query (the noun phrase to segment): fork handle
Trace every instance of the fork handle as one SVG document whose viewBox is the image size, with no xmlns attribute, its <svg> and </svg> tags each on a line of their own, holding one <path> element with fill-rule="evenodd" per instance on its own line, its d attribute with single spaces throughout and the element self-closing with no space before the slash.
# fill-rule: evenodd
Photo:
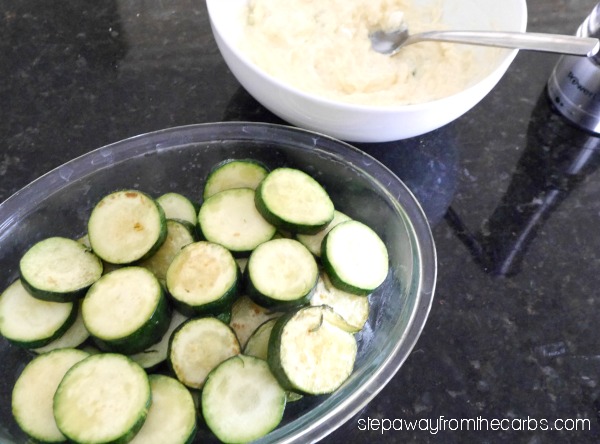
<svg viewBox="0 0 600 444">
<path fill-rule="evenodd" d="M 600 49 L 600 40 L 595 38 L 542 33 L 503 32 L 487 31 L 432 31 L 411 35 L 406 43 L 415 43 L 419 41 L 442 41 L 458 43 L 538 51 L 591 57 L 597 54 Z"/>
</svg>

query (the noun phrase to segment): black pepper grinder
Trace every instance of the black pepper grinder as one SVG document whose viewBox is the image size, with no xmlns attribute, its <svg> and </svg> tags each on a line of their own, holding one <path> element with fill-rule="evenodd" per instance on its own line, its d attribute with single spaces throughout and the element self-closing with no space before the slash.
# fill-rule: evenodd
<svg viewBox="0 0 600 444">
<path fill-rule="evenodd" d="M 600 135 L 600 54 L 591 57 L 561 56 L 548 81 L 547 89 L 549 97 L 560 114 L 579 127 Z M 578 29 L 577 36 L 600 38 L 600 2 L 594 8 Z"/>
</svg>

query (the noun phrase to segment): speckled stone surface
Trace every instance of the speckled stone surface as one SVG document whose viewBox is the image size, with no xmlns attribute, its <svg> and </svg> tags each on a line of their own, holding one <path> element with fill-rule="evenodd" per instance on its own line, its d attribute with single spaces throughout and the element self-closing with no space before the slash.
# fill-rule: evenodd
<svg viewBox="0 0 600 444">
<path fill-rule="evenodd" d="M 429 320 L 414 350 L 396 376 L 370 404 L 324 440 L 329 443 L 414 442 L 590 443 L 599 441 L 600 379 L 600 258 L 600 140 L 571 127 L 551 111 L 543 89 L 558 55 L 521 52 L 501 82 L 475 109 L 444 128 L 418 138 L 386 144 L 356 145 L 385 163 L 403 179 L 420 200 L 430 220 L 438 252 L 439 270 L 436 294 Z M 227 120 L 281 122 L 247 95 L 225 66 L 212 38 L 204 1 L 43 1 L 2 1 L 0 25 L 0 201 L 50 169 L 95 148 L 131 136 L 172 126 Z M 544 431 L 540 422 L 535 430 L 450 431 L 454 423 L 446 423 L 446 431 L 361 430 L 368 419 L 436 420 L 440 419 L 515 419 L 530 420 L 588 419 L 590 431 Z M 590 0 L 529 0 L 529 31 L 573 33 L 596 2 Z"/>
</svg>

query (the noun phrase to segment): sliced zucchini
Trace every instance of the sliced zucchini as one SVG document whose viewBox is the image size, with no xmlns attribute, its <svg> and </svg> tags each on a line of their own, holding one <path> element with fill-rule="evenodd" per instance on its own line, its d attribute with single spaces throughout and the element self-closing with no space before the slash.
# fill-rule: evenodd
<svg viewBox="0 0 600 444">
<path fill-rule="evenodd" d="M 240 255 L 247 254 L 260 244 L 269 240 L 276 234 L 276 228 L 265 220 L 257 210 L 254 201 L 255 191 L 249 188 L 236 188 L 219 192 L 204 201 L 199 211 L 198 222 L 203 237 L 207 240 L 222 245 L 234 253 Z"/>
<path fill-rule="evenodd" d="M 28 249 L 19 262 L 19 268 L 22 283 L 31 295 L 40 299 L 55 302 L 72 302 L 84 296 L 88 288 L 102 275 L 103 269 L 102 261 L 98 257 L 82 244 L 74 240 L 62 237 L 50 237 L 38 242 Z"/>
<path fill-rule="evenodd" d="M 195 241 L 194 237 L 187 227 L 181 221 L 167 219 L 167 236 L 165 240 L 158 250 L 153 255 L 137 264 L 148 269 L 153 272 L 158 279 L 163 283 L 166 279 L 166 274 L 169 266 L 175 257 L 183 247 Z"/>
<path fill-rule="evenodd" d="M 333 286 L 329 278 L 326 273 L 321 273 L 316 289 L 311 299 L 310 304 L 314 306 L 325 305 L 332 307 L 334 311 L 340 315 L 349 326 L 351 331 L 357 332 L 362 329 L 368 318 L 370 309 L 369 304 L 369 299 L 366 297 L 346 292 Z"/>
<path fill-rule="evenodd" d="M 151 402 L 151 390 L 147 374 L 140 366 L 130 359 L 120 354 L 105 353 L 90 356 L 79 362 L 69 369 L 58 386 L 54 398 L 53 410 L 58 428 L 69 439 L 76 442 L 92 444 L 108 443 L 123 444 L 129 442 L 142 426 L 146 418 Z"/>
<path fill-rule="evenodd" d="M 182 324 L 173 334 L 170 341 L 168 359 L 170 365 L 178 380 L 188 387 L 194 389 L 202 389 L 209 372 L 229 357 L 240 354 L 240 345 L 233 331 L 227 324 L 213 317 L 191 319 Z"/>
<path fill-rule="evenodd" d="M 165 215 L 161 207 L 150 197 L 146 194 L 137 190 L 124 190 L 112 193 L 102 198 L 92 211 L 88 223 L 88 237 L 93 250 L 98 256 L 107 262 L 115 264 L 128 264 L 149 257 L 160 247 L 166 237 L 167 232 Z"/>
<path fill-rule="evenodd" d="M 219 314 L 230 309 L 233 302 L 237 295 L 239 285 L 240 271 L 231 253 L 221 245 L 205 241 L 201 241 L 186 245 L 174 259 L 168 269 L 166 281 L 167 289 L 176 308 L 184 314 L 190 316 L 208 314 Z"/>
<path fill-rule="evenodd" d="M 116 270 L 104 275 L 90 288 L 82 304 L 82 312 L 85 325 L 98 346 L 104 350 L 128 354 L 139 353 L 160 340 L 168 328 L 171 318 L 169 305 L 162 286 L 154 275 L 147 269 L 135 266 L 128 266 Z"/>
<path fill-rule="evenodd" d="M 327 394 L 336 390 L 352 373 L 357 352 L 357 343 L 353 334 L 338 326 L 344 322 L 329 306 L 314 307 L 310 306 L 291 312 L 278 319 L 272 331 L 269 344 L 268 361 L 273 372 L 282 386 L 286 389 L 306 394 Z"/>
<path fill-rule="evenodd" d="M 253 356 L 267 361 L 268 351 L 268 347 L 270 335 L 277 318 L 273 318 L 266 321 L 255 330 L 249 338 L 243 350 L 244 354 L 248 356 Z"/>
<path fill-rule="evenodd" d="M 267 434 L 279 425 L 283 416 L 286 403 L 286 394 L 271 372 L 267 363 L 263 360 L 248 356 L 239 355 L 225 361 L 210 373 L 202 393 L 202 412 L 207 425 L 210 429 L 221 441 L 229 443 L 240 443 L 253 441 Z"/>
<path fill-rule="evenodd" d="M 18 425 L 29 437 L 38 442 L 49 443 L 65 442 L 66 438 L 57 427 L 53 412 L 53 397 L 60 382 L 66 373 L 73 365 L 89 356 L 86 352 L 71 348 L 63 348 L 39 355 L 27 364 L 15 383 L 12 393 L 12 413 Z"/>
<path fill-rule="evenodd" d="M 10 341 L 26 348 L 37 348 L 45 346 L 58 338 L 68 330 L 77 318 L 78 304 L 71 302 L 60 303 L 42 300 L 31 296 L 22 284 L 21 280 L 17 278 L 0 296 L 0 334 Z"/>
<path fill-rule="evenodd" d="M 236 188 L 248 188 L 255 189 L 258 185 L 268 173 L 267 167 L 258 161 L 251 159 L 246 159 L 236 160 L 230 159 L 217 164 L 211 171 L 206 180 L 203 193 L 203 198 L 207 199 L 211 196 L 221 191 Z"/>
<path fill-rule="evenodd" d="M 229 324 L 234 331 L 242 347 L 244 347 L 252 333 L 262 324 L 267 320 L 281 316 L 281 312 L 274 311 L 268 308 L 258 305 L 252 299 L 245 295 L 243 295 L 233 303 L 231 319 Z"/>
<path fill-rule="evenodd" d="M 163 375 L 155 374 L 149 376 L 152 396 L 152 402 L 145 423 L 129 444 L 187 444 L 192 442 L 196 432 L 197 422 L 196 407 L 190 391 L 176 379 Z"/>
<path fill-rule="evenodd" d="M 256 207 L 266 220 L 279 228 L 293 233 L 314 234 L 321 230 L 333 220 L 334 214 L 334 206 L 329 196 L 322 186 L 312 177 L 300 170 L 289 168 L 279 168 L 270 172 L 260 184 L 256 190 Z"/>
<path fill-rule="evenodd" d="M 156 201 L 163 210 L 166 218 L 176 220 L 183 221 L 188 226 L 195 226 L 197 217 L 197 210 L 195 205 L 186 197 L 181 194 L 173 192 L 169 192 L 158 197 Z"/>
<path fill-rule="evenodd" d="M 324 228 L 318 232 L 314 234 L 300 234 L 296 235 L 296 239 L 308 248 L 315 256 L 320 257 L 321 251 L 322 242 L 327 233 L 335 226 L 344 221 L 351 220 L 351 218 L 343 213 L 335 210 L 333 220 Z"/>
<path fill-rule="evenodd" d="M 245 272 L 245 279 L 247 294 L 259 305 L 281 309 L 295 307 L 308 303 L 318 279 L 319 270 L 314 256 L 297 240 L 281 238 L 272 240 L 259 245 L 251 254 Z"/>
<path fill-rule="evenodd" d="M 77 347 L 84 343 L 90 336 L 85 326 L 81 309 L 82 300 L 80 300 L 76 318 L 73 324 L 58 338 L 46 345 L 38 348 L 33 349 L 33 351 L 39 354 L 44 353 L 61 348 L 72 348 Z"/>
<path fill-rule="evenodd" d="M 168 349 L 170 338 L 175 329 L 189 318 L 175 310 L 172 313 L 170 324 L 167 330 L 160 341 L 152 345 L 143 351 L 129 356 L 132 359 L 144 368 L 148 370 L 154 369 L 158 365 L 166 360 L 168 355 Z"/>
<path fill-rule="evenodd" d="M 371 228 L 359 221 L 351 220 L 342 223 L 336 226 L 328 233 L 323 242 L 321 258 L 325 269 L 333 285 L 342 290 L 359 295 L 367 295 L 375 290 L 387 277 L 389 266 L 388 254 L 386 246 L 379 236 Z"/>
</svg>

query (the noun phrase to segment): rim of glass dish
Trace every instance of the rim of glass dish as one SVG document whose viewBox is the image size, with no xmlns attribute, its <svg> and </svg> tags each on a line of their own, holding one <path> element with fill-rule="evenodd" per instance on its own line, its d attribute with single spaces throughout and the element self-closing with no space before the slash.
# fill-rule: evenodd
<svg viewBox="0 0 600 444">
<path fill-rule="evenodd" d="M 0 239 L 7 228 L 34 209 L 40 201 L 40 196 L 34 191 L 40 188 L 46 190 L 43 198 L 58 192 L 73 180 L 81 179 L 100 170 L 136 157 L 198 143 L 222 140 L 259 140 L 271 141 L 274 134 L 286 140 L 297 142 L 298 137 L 309 146 L 301 148 L 320 150 L 330 156 L 335 156 L 360 170 L 377 183 L 395 205 L 398 212 L 405 214 L 410 224 L 409 233 L 418 257 L 420 271 L 417 284 L 417 301 L 407 328 L 386 359 L 357 390 L 335 408 L 328 412 L 320 405 L 257 441 L 261 443 L 276 442 L 312 442 L 320 440 L 354 416 L 380 392 L 396 373 L 410 354 L 424 327 L 432 305 L 437 275 L 437 255 L 430 227 L 423 210 L 411 191 L 391 170 L 370 155 L 347 143 L 323 134 L 286 125 L 251 122 L 216 122 L 179 126 L 141 134 L 97 148 L 71 160 L 49 171 L 16 192 L 0 204 Z M 368 162 L 372 170 L 367 173 L 357 165 Z"/>
</svg>

